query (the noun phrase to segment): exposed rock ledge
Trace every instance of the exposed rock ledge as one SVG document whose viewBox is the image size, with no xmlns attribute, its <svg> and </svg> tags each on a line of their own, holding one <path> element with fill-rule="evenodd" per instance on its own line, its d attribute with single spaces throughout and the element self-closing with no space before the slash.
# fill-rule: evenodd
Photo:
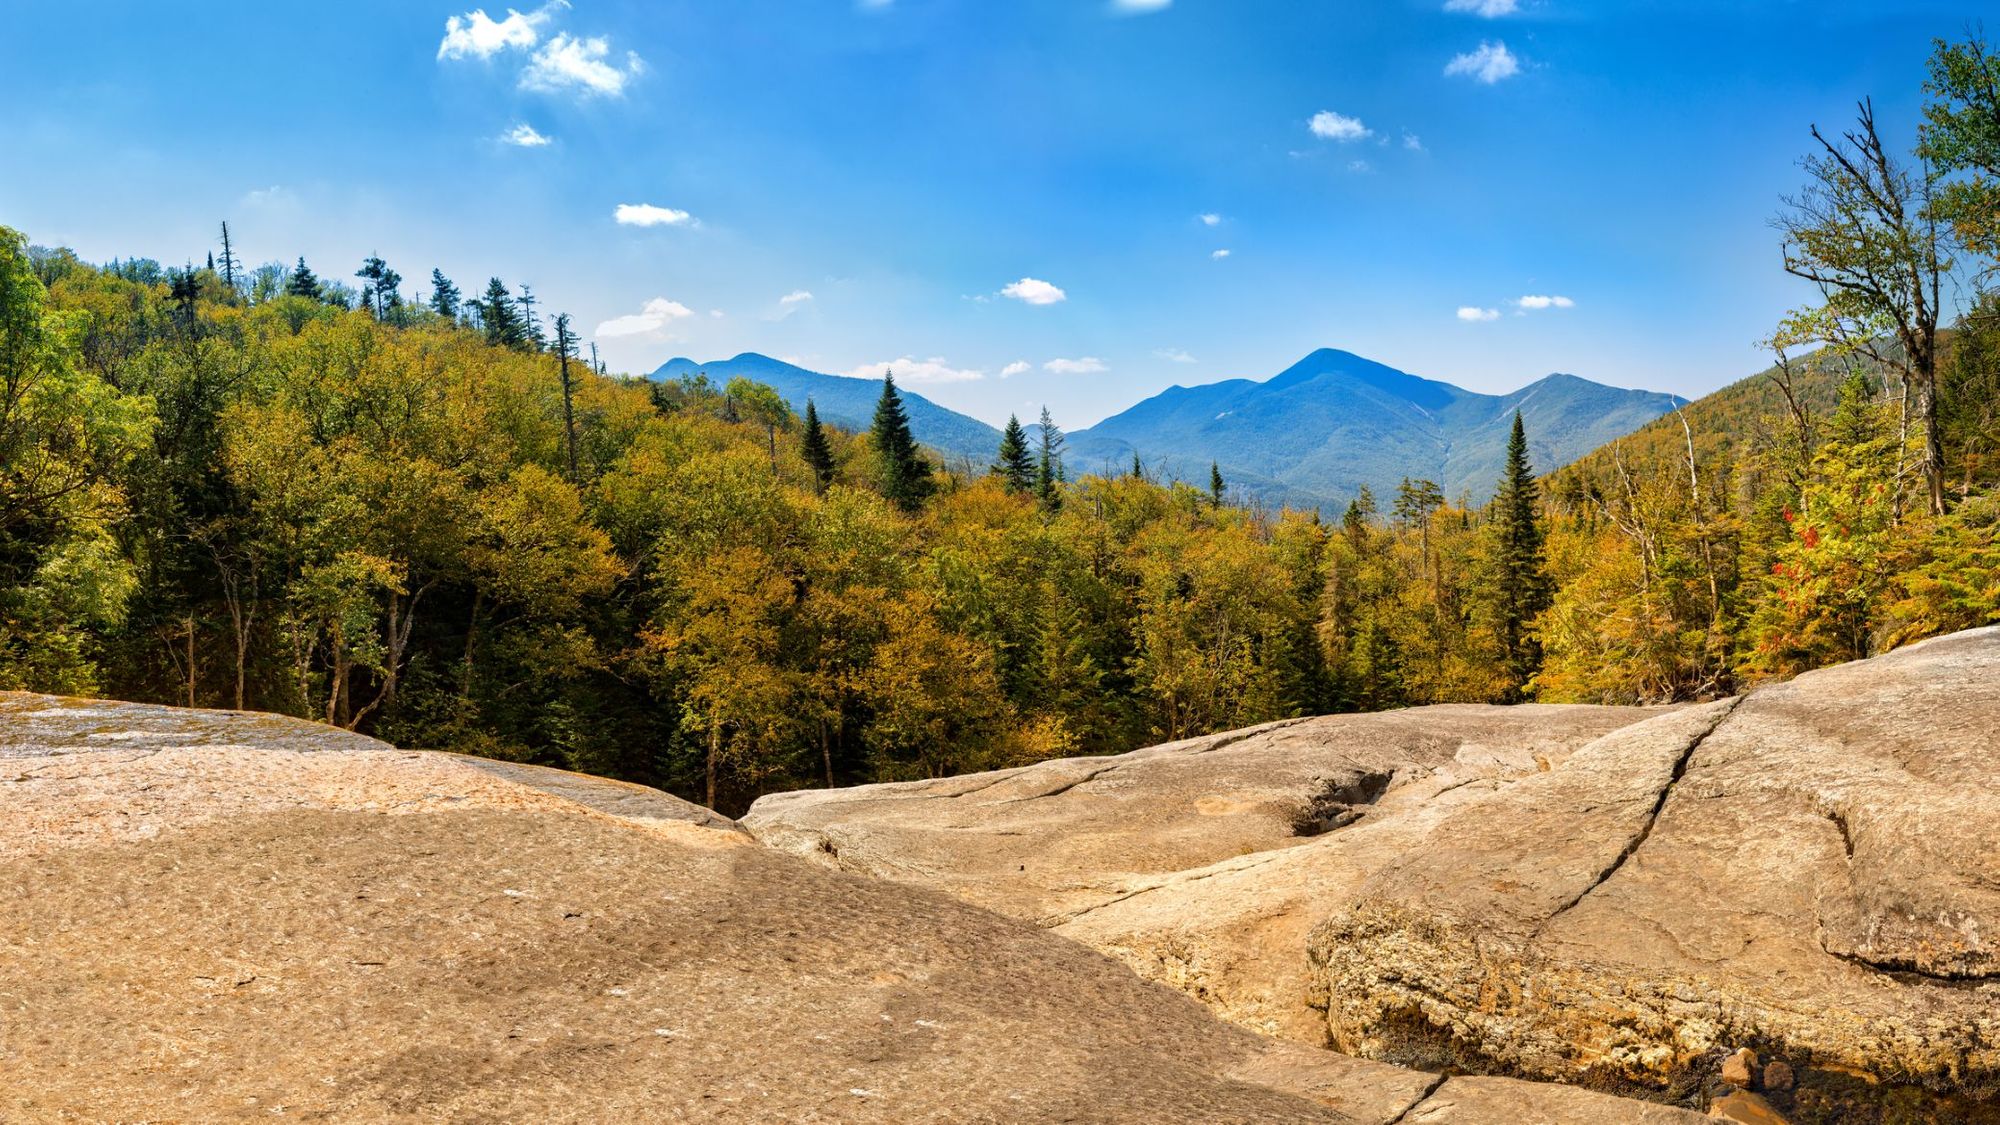
<svg viewBox="0 0 2000 1125">
<path fill-rule="evenodd" d="M 1713 704 L 1662 713 L 1559 708 L 1445 708 L 1312 720 L 1124 755 L 937 782 L 766 797 L 743 820 L 758 837 L 831 865 L 944 888 L 968 900 L 1052 926 L 1204 1001 L 1225 1018 L 1257 1029 L 1394 1063 L 1585 1083 L 1687 1104 L 1706 1100 L 1722 1055 L 1749 1045 L 1797 1079 L 1765 1096 L 1797 1119 L 2000 1121 L 2000 628 L 1957 634 Z"/>
<path fill-rule="evenodd" d="M 1498 1079 L 1444 1077 L 1253 1036 L 1080 945 L 931 890 L 834 872 L 760 846 L 725 819 L 660 793 L 571 775 L 394 748 L 303 722 L 260 716 L 0 694 L 0 1120 L 519 1120 L 1355 1122 L 1694 1122 L 1694 1115 L 1581 1090 Z"/>
</svg>

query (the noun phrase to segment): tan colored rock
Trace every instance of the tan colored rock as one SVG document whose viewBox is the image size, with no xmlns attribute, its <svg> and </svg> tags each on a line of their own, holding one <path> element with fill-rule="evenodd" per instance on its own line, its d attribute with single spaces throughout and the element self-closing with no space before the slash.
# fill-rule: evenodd
<svg viewBox="0 0 2000 1125">
<path fill-rule="evenodd" d="M 1635 1101 L 1593 1091 L 1492 1077 L 1458 1077 L 1445 1080 L 1437 1091 L 1401 1118 L 1408 1125 L 1572 1125 L 1694 1125 L 1704 1120 L 1701 1114 L 1678 1108 Z"/>
<path fill-rule="evenodd" d="M 1157 879 L 1227 860 L 1281 848 L 1373 818 L 1377 802 L 1407 785 L 1428 782 L 1435 789 L 1485 778 L 1534 774 L 1599 735 L 1657 712 L 1630 708 L 1451 706 L 1288 721 L 1106 757 L 1055 760 L 1017 769 L 937 780 L 769 795 L 757 801 L 741 822 L 763 842 L 841 869 L 942 888 L 976 904 L 1053 925 L 1145 888 Z"/>
<path fill-rule="evenodd" d="M 1765 1099 L 1754 1093 L 1738 1090 L 1717 1098 L 1711 1105 L 1708 1118 L 1743 1123 L 1747 1125 L 1789 1125 L 1788 1120 Z"/>
<path fill-rule="evenodd" d="M 660 793 L 553 772 L 405 751 L 295 720 L 10 695 L 0 707 L 0 1120 L 214 1120 L 282 1115 L 360 1120 L 804 1120 L 1388 1121 L 1413 1105 L 1434 1080 L 1384 1065 L 1298 1050 L 1287 1056 L 1084 948 L 931 892 L 833 873 L 759 847 L 727 821 Z"/>
<path fill-rule="evenodd" d="M 1700 1079 L 1693 1069 L 1719 1045 L 1755 1040 L 1810 1064 L 1796 1078 L 1802 1094 L 1840 1086 L 1843 1096 L 1912 1098 L 1942 1120 L 2000 1118 L 2000 953 L 2000 629 L 1983 629 L 1922 643 L 1873 660 L 1815 672 L 1736 700 L 1687 709 L 1609 734 L 1548 773 L 1525 779 L 1443 819 L 1366 882 L 1310 939 L 1314 978 L 1334 1042 L 1353 1053 L 1419 1065 L 1447 1059 L 1551 1080 L 1632 1082 L 1677 1089 Z"/>
<path fill-rule="evenodd" d="M 1044 924 L 1122 959 L 1142 975 L 1194 995 L 1231 1022 L 1319 1047 L 1327 1038 L 1324 1014 L 1307 1006 L 1306 936 L 1313 925 L 1347 904 L 1364 876 L 1416 841 L 1442 815 L 1515 779 L 1536 775 L 1605 732 L 1661 713 L 1638 708 L 1441 706 L 1378 714 L 1332 716 L 1151 748 L 1116 757 L 1054 761 L 1022 769 L 936 781 L 764 797 L 744 816 L 744 825 L 765 842 L 841 868 L 942 888 L 972 902 Z"/>
<path fill-rule="evenodd" d="M 1781 1093 L 1790 1090 L 1794 1083 L 1794 1074 L 1792 1068 L 1783 1061 L 1774 1061 L 1764 1066 L 1762 1074 L 1762 1085 L 1767 1090 Z"/>
<path fill-rule="evenodd" d="M 1755 1086 L 1758 1073 L 1758 1062 L 1756 1054 L 1747 1048 L 1740 1048 L 1723 1059 L 1720 1069 L 1720 1077 L 1724 1083 L 1747 1090 Z"/>
</svg>

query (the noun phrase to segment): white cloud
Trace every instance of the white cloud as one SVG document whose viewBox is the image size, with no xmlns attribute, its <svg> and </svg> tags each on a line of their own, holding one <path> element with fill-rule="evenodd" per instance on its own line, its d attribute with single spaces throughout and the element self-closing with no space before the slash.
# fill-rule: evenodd
<svg viewBox="0 0 2000 1125">
<path fill-rule="evenodd" d="M 299 204 L 299 198 L 291 190 L 279 185 L 273 185 L 268 187 L 249 191 L 242 198 L 239 205 L 247 208 L 283 210 L 295 209 Z"/>
<path fill-rule="evenodd" d="M 554 0 L 529 14 L 509 9 L 506 18 L 495 22 L 481 9 L 447 19 L 445 36 L 440 43 L 436 57 L 440 60 L 468 57 L 488 58 L 507 48 L 530 48 L 539 41 L 541 28 L 560 10 L 569 6 L 566 0 Z"/>
<path fill-rule="evenodd" d="M 690 225 L 694 219 L 687 211 L 647 204 L 618 204 L 614 211 L 614 220 L 621 225 L 645 227 Z"/>
<path fill-rule="evenodd" d="M 1032 369 L 1032 365 L 1024 360 L 1017 360 L 1004 366 L 999 373 L 1001 378 L 1007 378 L 1017 375 L 1026 373 Z"/>
<path fill-rule="evenodd" d="M 764 318 L 770 321 L 783 321 L 799 310 L 814 301 L 814 296 L 810 291 L 799 289 L 786 294 L 778 299 L 776 311 Z"/>
<path fill-rule="evenodd" d="M 1223 221 L 1221 215 L 1217 213 L 1204 213 L 1199 216 L 1200 221 L 1205 225 L 1211 227 L 1217 226 Z"/>
<path fill-rule="evenodd" d="M 1490 19 L 1512 14 L 1518 11 L 1518 0 L 1447 0 L 1444 6 L 1444 11 L 1468 13 Z"/>
<path fill-rule="evenodd" d="M 1457 309 L 1457 318 L 1462 321 L 1471 322 L 1488 322 L 1498 319 L 1500 314 L 1497 309 L 1466 306 Z"/>
<path fill-rule="evenodd" d="M 1232 250 L 1225 248 L 1213 250 L 1210 255 L 1212 260 L 1222 260 L 1232 256 Z"/>
<path fill-rule="evenodd" d="M 692 310 L 678 302 L 662 297 L 646 301 L 640 313 L 617 317 L 599 324 L 595 334 L 601 337 L 621 337 L 656 333 L 672 322 L 694 316 Z"/>
<path fill-rule="evenodd" d="M 1350 172 L 1362 174 L 1373 172 L 1373 165 L 1365 159 L 1357 159 L 1350 162 L 1347 167 Z"/>
<path fill-rule="evenodd" d="M 1158 358 L 1176 363 L 1191 364 L 1198 362 L 1196 358 L 1186 351 L 1178 348 L 1163 348 L 1157 349 L 1152 353 Z"/>
<path fill-rule="evenodd" d="M 586 96 L 622 96 L 627 81 L 645 71 L 645 64 L 637 54 L 627 51 L 623 68 L 604 61 L 610 52 L 608 40 L 601 37 L 582 38 L 559 33 L 535 51 L 529 66 L 520 75 L 520 86 L 525 89 L 554 93 L 577 92 Z"/>
<path fill-rule="evenodd" d="M 1413 151 L 1424 151 L 1424 147 L 1419 136 L 1413 133 L 1405 132 L 1402 137 L 1402 144 L 1405 149 Z"/>
<path fill-rule="evenodd" d="M 726 315 L 723 309 L 710 309 L 709 316 L 714 319 L 722 319 Z"/>
<path fill-rule="evenodd" d="M 1112 0 L 1112 6 L 1115 11 L 1127 13 L 1143 13 L 1161 11 L 1171 6 L 1172 0 Z"/>
<path fill-rule="evenodd" d="M 1343 142 L 1349 142 L 1364 139 L 1372 135 L 1372 131 L 1359 119 L 1328 110 L 1321 110 L 1309 120 L 1309 128 L 1313 135 L 1325 139 Z"/>
<path fill-rule="evenodd" d="M 912 384 L 933 384 L 975 381 L 985 378 L 985 372 L 975 369 L 953 368 L 943 356 L 920 360 L 908 355 L 896 360 L 862 364 L 846 372 L 849 377 L 872 379 L 880 379 L 885 369 L 892 372 L 899 383 Z"/>
<path fill-rule="evenodd" d="M 1552 308 L 1569 309 L 1574 307 L 1574 301 L 1566 296 L 1546 295 L 1527 295 L 1519 298 L 1516 303 L 1521 310 L 1540 310 Z"/>
<path fill-rule="evenodd" d="M 517 123 L 500 137 L 505 144 L 528 148 L 544 147 L 552 143 L 552 138 L 541 133 L 527 123 Z"/>
<path fill-rule="evenodd" d="M 1484 84 L 1493 84 L 1520 73 L 1520 63 L 1502 41 L 1483 42 L 1472 52 L 1457 55 L 1445 67 L 1444 74 L 1448 76 L 1466 76 Z"/>
<path fill-rule="evenodd" d="M 1106 372 L 1110 369 L 1103 361 L 1095 357 L 1086 356 L 1074 359 L 1061 358 L 1053 359 L 1043 364 L 1043 369 L 1056 374 L 1093 374 Z"/>
<path fill-rule="evenodd" d="M 1001 294 L 1024 302 L 1031 305 L 1044 306 L 1066 301 L 1066 292 L 1047 281 L 1025 277 L 1006 286 L 1001 290 Z"/>
</svg>

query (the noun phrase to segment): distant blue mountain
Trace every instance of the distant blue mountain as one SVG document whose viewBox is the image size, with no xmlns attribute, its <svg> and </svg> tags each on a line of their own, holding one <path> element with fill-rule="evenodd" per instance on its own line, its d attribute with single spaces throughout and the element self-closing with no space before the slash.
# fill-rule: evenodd
<svg viewBox="0 0 2000 1125">
<path fill-rule="evenodd" d="M 700 363 L 684 358 L 671 359 L 650 374 L 653 380 L 666 381 L 701 372 L 720 385 L 737 375 L 771 386 L 798 412 L 803 413 L 809 397 L 822 420 L 853 431 L 864 431 L 870 426 L 881 391 L 881 381 L 817 373 L 756 353 L 745 353 L 728 360 Z M 904 386 L 898 386 L 915 438 L 952 458 L 964 458 L 981 467 L 993 459 L 1001 433 L 986 423 L 943 407 Z"/>
<path fill-rule="evenodd" d="M 1136 451 L 1150 473 L 1206 484 L 1210 461 L 1218 464 L 1232 489 L 1270 504 L 1336 511 L 1367 485 L 1387 504 L 1402 478 L 1431 479 L 1452 499 L 1487 500 L 1499 479 L 1513 412 L 1521 410 L 1536 472 L 1552 471 L 1672 410 L 1680 400 L 1671 395 L 1610 387 L 1570 375 L 1553 374 L 1508 395 L 1486 395 L 1406 373 L 1346 352 L 1322 348 L 1267 381 L 1236 379 L 1194 387 L 1172 387 L 1088 429 L 1068 435 L 1067 463 L 1072 474 L 1127 471 Z M 738 375 L 772 386 L 799 412 L 811 397 L 826 422 L 857 431 L 869 427 L 880 392 L 880 381 L 816 373 L 754 352 L 704 364 L 676 357 L 652 373 L 657 381 L 703 372 L 718 384 Z M 910 389 L 899 387 L 917 440 L 977 469 L 992 461 L 1000 436 L 995 427 L 938 405 Z"/>
<path fill-rule="evenodd" d="M 1069 438 L 1069 466 L 1077 472 L 1126 470 L 1136 452 L 1151 472 L 1205 484 L 1211 460 L 1218 464 L 1231 486 L 1268 503 L 1327 509 L 1343 506 L 1366 484 L 1386 503 L 1403 477 L 1433 479 L 1451 499 L 1487 500 L 1500 476 L 1513 412 L 1521 410 L 1537 472 L 1553 470 L 1673 409 L 1680 400 L 1670 395 L 1609 387 L 1570 375 L 1553 374 L 1506 396 L 1485 395 L 1403 372 L 1343 351 L 1322 348 L 1266 382 L 1238 379 L 1194 387 L 1173 387 Z"/>
</svg>

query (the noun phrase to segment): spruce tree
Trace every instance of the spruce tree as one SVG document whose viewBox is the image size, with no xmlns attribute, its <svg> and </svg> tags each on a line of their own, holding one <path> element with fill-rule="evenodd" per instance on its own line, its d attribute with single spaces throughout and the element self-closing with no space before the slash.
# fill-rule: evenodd
<svg viewBox="0 0 2000 1125">
<path fill-rule="evenodd" d="M 1053 421 L 1051 413 L 1045 404 L 1040 413 L 1035 487 L 1038 497 L 1045 508 L 1053 510 L 1060 505 L 1061 497 L 1059 487 L 1064 479 L 1062 452 L 1065 442 L 1062 432 Z"/>
<path fill-rule="evenodd" d="M 287 282 L 285 291 L 287 295 L 311 298 L 315 300 L 321 299 L 322 293 L 319 280 L 307 265 L 304 259 L 300 257 Z"/>
<path fill-rule="evenodd" d="M 809 397 L 805 415 L 804 432 L 801 444 L 802 456 L 812 471 L 817 488 L 822 494 L 832 482 L 835 474 L 835 463 L 830 444 L 813 402 Z"/>
<path fill-rule="evenodd" d="M 512 294 L 500 278 L 490 278 L 483 301 L 478 304 L 488 343 L 493 345 L 520 348 L 527 342 L 526 329 L 516 309 Z"/>
<path fill-rule="evenodd" d="M 574 384 L 571 373 L 570 363 L 574 353 L 574 338 L 569 331 L 570 318 L 566 312 L 558 315 L 555 322 L 556 336 L 555 342 L 563 401 L 569 479 L 575 484 L 579 479 L 577 435 L 574 412 Z"/>
<path fill-rule="evenodd" d="M 232 238 L 228 225 L 225 220 L 221 225 L 221 242 L 222 256 L 216 263 L 222 272 L 225 282 L 233 292 L 237 289 L 239 273 L 242 267 L 242 261 L 234 254 Z"/>
<path fill-rule="evenodd" d="M 873 418 L 871 434 L 881 474 L 882 490 L 886 497 L 907 511 L 917 511 L 934 490 L 931 468 L 918 450 L 910 429 L 906 413 L 890 372 L 885 372 L 883 391 Z"/>
<path fill-rule="evenodd" d="M 1494 619 L 1500 647 L 1508 669 L 1510 697 L 1520 699 L 1529 680 L 1540 670 L 1543 647 L 1534 632 L 1535 619 L 1551 604 L 1551 584 L 1544 565 L 1543 532 L 1539 522 L 1537 483 L 1530 466 L 1523 422 L 1517 410 L 1508 444 L 1505 469 L 1491 509 L 1495 540 Z"/>
<path fill-rule="evenodd" d="M 432 292 L 428 303 L 430 308 L 439 316 L 449 321 L 457 320 L 462 292 L 439 269 L 434 268 L 431 279 Z"/>
<path fill-rule="evenodd" d="M 1209 488 L 1211 502 L 1213 506 L 1218 508 L 1222 505 L 1225 489 L 1225 483 L 1222 475 L 1219 470 L 1219 463 L 1212 461 Z"/>
<path fill-rule="evenodd" d="M 1144 478 L 1142 461 L 1139 454 L 1135 451 L 1133 455 L 1131 470 L 1131 477 L 1136 480 L 1140 480 Z"/>
<path fill-rule="evenodd" d="M 1030 456 L 1026 433 L 1016 416 L 1011 414 L 999 446 L 997 459 L 991 467 L 991 472 L 1001 477 L 1010 492 L 1024 492 L 1033 486 L 1035 479 L 1035 468 Z"/>
</svg>

